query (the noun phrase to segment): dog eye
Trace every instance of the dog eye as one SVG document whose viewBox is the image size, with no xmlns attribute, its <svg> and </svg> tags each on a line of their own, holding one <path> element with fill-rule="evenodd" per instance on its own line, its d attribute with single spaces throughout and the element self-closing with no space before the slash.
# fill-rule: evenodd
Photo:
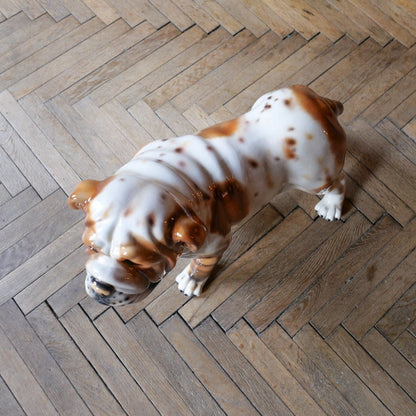
<svg viewBox="0 0 416 416">
<path fill-rule="evenodd" d="M 90 246 L 88 247 L 87 248 L 87 254 L 99 253 L 97 252 L 99 251 L 95 248 Z"/>
</svg>

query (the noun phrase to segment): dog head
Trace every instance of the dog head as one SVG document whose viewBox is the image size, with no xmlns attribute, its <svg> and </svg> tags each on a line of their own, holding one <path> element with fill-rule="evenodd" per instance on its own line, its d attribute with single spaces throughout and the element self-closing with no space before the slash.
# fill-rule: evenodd
<svg viewBox="0 0 416 416">
<path fill-rule="evenodd" d="M 154 188 L 146 190 L 146 186 L 154 186 L 139 183 L 137 178 L 128 176 L 111 177 L 103 181 L 86 180 L 80 183 L 68 200 L 70 207 L 74 209 L 82 209 L 86 216 L 83 242 L 88 248 L 89 258 L 86 265 L 86 278 L 85 285 L 87 294 L 103 304 L 117 306 L 135 302 L 151 284 L 159 281 L 174 267 L 178 256 L 186 246 L 192 251 L 196 251 L 202 244 L 205 238 L 206 230 L 201 224 L 178 207 L 176 203 L 169 199 L 169 195 L 159 193 L 164 198 L 154 198 L 158 193 Z"/>
</svg>

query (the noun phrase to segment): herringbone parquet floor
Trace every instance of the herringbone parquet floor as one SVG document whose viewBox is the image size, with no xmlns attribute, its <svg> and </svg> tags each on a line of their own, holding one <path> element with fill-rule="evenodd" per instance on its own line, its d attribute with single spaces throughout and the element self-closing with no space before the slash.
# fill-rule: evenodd
<svg viewBox="0 0 416 416">
<path fill-rule="evenodd" d="M 269 415 L 416 416 L 416 2 L 407 0 L 0 0 L 0 415 L 6 415 Z M 201 298 L 188 299 L 177 291 L 174 274 L 167 276 L 142 303 L 117 309 L 106 308 L 86 297 L 83 286 L 85 254 L 81 245 L 82 215 L 67 208 L 66 198 L 81 178 L 103 179 L 132 157 L 138 147 L 151 140 L 189 133 L 245 112 L 260 94 L 294 82 L 309 85 L 321 94 L 344 102 L 345 111 L 341 119 L 348 133 L 348 152 L 345 168 L 349 187 L 342 222 L 327 223 L 313 214 L 316 197 L 294 192 L 281 195 L 237 230 L 220 272 Z"/>
</svg>

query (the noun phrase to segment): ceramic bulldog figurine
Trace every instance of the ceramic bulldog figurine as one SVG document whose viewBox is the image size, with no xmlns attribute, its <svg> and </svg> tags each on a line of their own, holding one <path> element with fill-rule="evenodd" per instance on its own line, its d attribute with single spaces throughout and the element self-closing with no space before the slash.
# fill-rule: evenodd
<svg viewBox="0 0 416 416">
<path fill-rule="evenodd" d="M 91 254 L 86 265 L 86 289 L 88 294 L 103 304 L 118 305 L 132 302 L 153 283 L 157 282 L 174 267 L 178 257 L 185 252 L 192 254 L 190 264 L 176 278 L 180 290 L 187 295 L 200 295 L 204 284 L 230 242 L 231 227 L 262 207 L 284 188 L 292 187 L 324 196 L 315 208 L 319 215 L 329 220 L 340 219 L 344 195 L 345 181 L 341 173 L 346 150 L 345 134 L 337 119 L 343 108 L 341 103 L 321 97 L 305 86 L 296 85 L 266 94 L 257 100 L 250 111 L 239 117 L 203 130 L 193 135 L 155 141 L 143 147 L 133 159 L 104 181 L 87 180 L 80 183 L 69 199 L 70 207 L 84 210 L 86 217 L 83 239 Z"/>
</svg>

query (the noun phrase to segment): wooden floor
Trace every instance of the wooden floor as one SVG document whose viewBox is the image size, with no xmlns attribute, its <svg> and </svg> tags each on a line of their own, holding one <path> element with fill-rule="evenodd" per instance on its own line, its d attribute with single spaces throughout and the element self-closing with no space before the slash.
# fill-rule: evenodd
<svg viewBox="0 0 416 416">
<path fill-rule="evenodd" d="M 0 415 L 6 415 L 245 415 L 346 415 L 416 415 L 416 2 L 405 0 L 137 0 L 0 0 Z M 113 310 L 86 298 L 83 285 L 85 254 L 81 245 L 82 217 L 67 207 L 66 198 L 80 179 L 105 177 L 132 157 L 137 148 L 153 139 L 185 134 L 245 112 L 260 94 L 293 83 L 308 84 L 319 93 L 344 102 L 345 111 L 341 119 L 348 132 L 349 147 L 345 168 L 349 187 L 342 222 L 329 223 L 315 217 L 313 210 L 317 197 L 295 192 L 281 195 L 237 230 L 220 272 L 201 298 L 188 299 L 178 292 L 171 273 L 142 303 Z"/>
</svg>

